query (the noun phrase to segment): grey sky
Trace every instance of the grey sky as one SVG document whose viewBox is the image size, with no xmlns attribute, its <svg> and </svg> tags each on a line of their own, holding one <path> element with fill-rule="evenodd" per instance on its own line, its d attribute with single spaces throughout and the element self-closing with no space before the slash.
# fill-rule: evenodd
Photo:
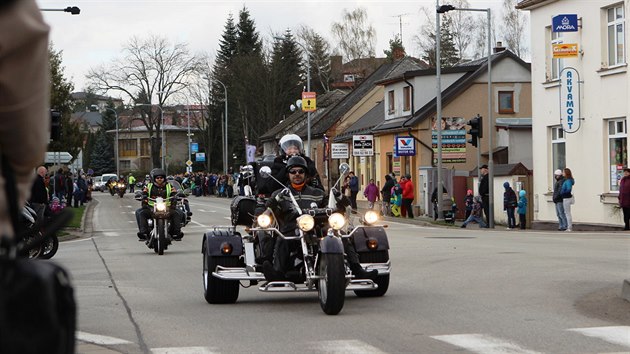
<svg viewBox="0 0 630 354">
<path fill-rule="evenodd" d="M 77 91 L 85 89 L 85 74 L 89 68 L 109 62 L 113 58 L 120 56 L 121 48 L 133 35 L 141 37 L 151 34 L 163 36 L 170 40 L 188 43 L 191 51 L 208 53 L 214 58 L 229 12 L 238 20 L 238 12 L 244 5 L 248 8 L 258 30 L 265 40 L 269 40 L 272 33 L 282 33 L 287 27 L 295 31 L 302 23 L 310 26 L 334 44 L 330 33 L 331 23 L 340 21 L 343 9 L 351 10 L 357 7 L 367 8 L 368 18 L 376 30 L 377 36 L 376 54 L 383 57 L 383 50 L 388 48 L 389 40 L 400 31 L 398 15 L 402 15 L 403 41 L 409 55 L 421 56 L 412 38 L 419 30 L 425 18 L 420 11 L 421 7 L 435 8 L 435 0 L 393 1 L 357 0 L 353 1 L 307 0 L 259 0 L 237 1 L 199 0 L 83 0 L 66 1 L 38 0 L 39 8 L 64 8 L 68 6 L 79 6 L 82 14 L 75 16 L 61 12 L 44 12 L 44 18 L 51 27 L 51 38 L 57 50 L 63 50 L 63 63 L 66 68 L 65 75 L 73 80 Z M 498 16 L 502 1 L 468 0 L 473 8 L 492 8 L 494 16 Z M 449 1 L 440 1 L 443 5 Z"/>
</svg>

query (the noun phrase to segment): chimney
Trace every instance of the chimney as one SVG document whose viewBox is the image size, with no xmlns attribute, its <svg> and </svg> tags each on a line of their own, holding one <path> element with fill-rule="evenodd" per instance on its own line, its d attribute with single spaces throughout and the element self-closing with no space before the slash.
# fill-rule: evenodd
<svg viewBox="0 0 630 354">
<path fill-rule="evenodd" d="M 397 47 L 393 49 L 393 58 L 394 60 L 398 60 L 404 58 L 405 56 L 405 52 L 403 48 L 402 48 Z"/>
<path fill-rule="evenodd" d="M 493 49 L 493 53 L 497 53 L 502 52 L 506 50 L 505 46 L 504 48 L 501 41 L 498 41 Z"/>
<path fill-rule="evenodd" d="M 334 82 L 341 81 L 342 79 L 342 73 L 343 69 L 342 56 L 338 55 L 334 56 L 330 56 L 330 66 L 331 68 L 330 75 Z"/>
</svg>

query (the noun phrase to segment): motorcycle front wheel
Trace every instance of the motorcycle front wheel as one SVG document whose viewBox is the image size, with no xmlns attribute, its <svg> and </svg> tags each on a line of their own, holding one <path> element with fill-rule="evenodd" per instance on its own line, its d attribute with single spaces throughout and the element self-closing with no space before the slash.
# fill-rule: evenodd
<svg viewBox="0 0 630 354">
<path fill-rule="evenodd" d="M 342 310 L 345 299 L 345 291 L 346 285 L 344 259 L 342 254 L 321 254 L 321 260 L 318 266 L 318 274 L 320 277 L 318 285 L 318 292 L 321 309 L 328 315 L 336 315 Z"/>
<path fill-rule="evenodd" d="M 166 247 L 167 242 L 166 237 L 166 223 L 164 219 L 157 219 L 156 222 L 157 239 L 154 245 L 155 249 L 154 247 L 155 252 L 159 255 L 163 255 Z"/>
<path fill-rule="evenodd" d="M 41 247 L 41 252 L 38 256 L 38 258 L 43 259 L 49 259 L 53 257 L 56 253 L 58 249 L 59 243 L 58 238 L 56 234 L 54 234 L 49 237 L 48 237 L 42 242 Z"/>
</svg>

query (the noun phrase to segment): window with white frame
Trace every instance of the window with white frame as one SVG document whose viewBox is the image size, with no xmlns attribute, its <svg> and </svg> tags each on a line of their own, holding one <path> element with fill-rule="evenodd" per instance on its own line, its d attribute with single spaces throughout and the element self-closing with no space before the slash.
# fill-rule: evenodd
<svg viewBox="0 0 630 354">
<path fill-rule="evenodd" d="M 560 58 L 553 58 L 552 54 L 551 65 L 551 80 L 558 80 L 561 72 L 564 67 L 564 59 Z M 555 32 L 551 31 L 551 40 L 552 48 L 554 44 L 563 44 L 563 32 Z"/>
<path fill-rule="evenodd" d="M 609 161 L 609 169 L 610 191 L 618 191 L 619 186 L 619 182 L 622 176 L 623 167 L 627 165 L 628 161 L 627 142 L 627 127 L 626 118 L 620 119 L 611 119 L 607 121 L 608 125 Z"/>
<path fill-rule="evenodd" d="M 395 111 L 395 99 L 394 90 L 390 90 L 388 93 L 388 114 L 393 114 Z"/>
<path fill-rule="evenodd" d="M 563 169 L 566 167 L 566 146 L 565 133 L 561 126 L 556 127 L 551 128 L 552 137 L 551 141 L 552 149 L 552 170 Z"/>
<path fill-rule="evenodd" d="M 607 33 L 608 55 L 608 66 L 612 66 L 625 64 L 625 16 L 623 3 L 607 9 Z"/>
<path fill-rule="evenodd" d="M 409 86 L 405 86 L 403 89 L 403 111 L 410 111 L 411 109 L 411 87 Z"/>
</svg>

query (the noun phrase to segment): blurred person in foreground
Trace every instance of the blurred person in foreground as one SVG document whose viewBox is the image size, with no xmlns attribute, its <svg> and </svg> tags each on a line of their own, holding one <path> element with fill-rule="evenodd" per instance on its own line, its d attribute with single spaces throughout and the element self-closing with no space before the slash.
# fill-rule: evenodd
<svg viewBox="0 0 630 354">
<path fill-rule="evenodd" d="M 23 206 L 29 195 L 35 175 L 34 170 L 43 160 L 49 138 L 50 117 L 49 98 L 50 75 L 48 61 L 48 42 L 49 26 L 44 23 L 41 13 L 35 1 L 31 0 L 0 1 L 0 123 L 0 153 L 2 157 L 0 164 L 3 172 L 0 176 L 0 235 L 12 236 L 15 232 L 12 226 L 7 193 L 14 185 L 19 209 Z"/>
</svg>

